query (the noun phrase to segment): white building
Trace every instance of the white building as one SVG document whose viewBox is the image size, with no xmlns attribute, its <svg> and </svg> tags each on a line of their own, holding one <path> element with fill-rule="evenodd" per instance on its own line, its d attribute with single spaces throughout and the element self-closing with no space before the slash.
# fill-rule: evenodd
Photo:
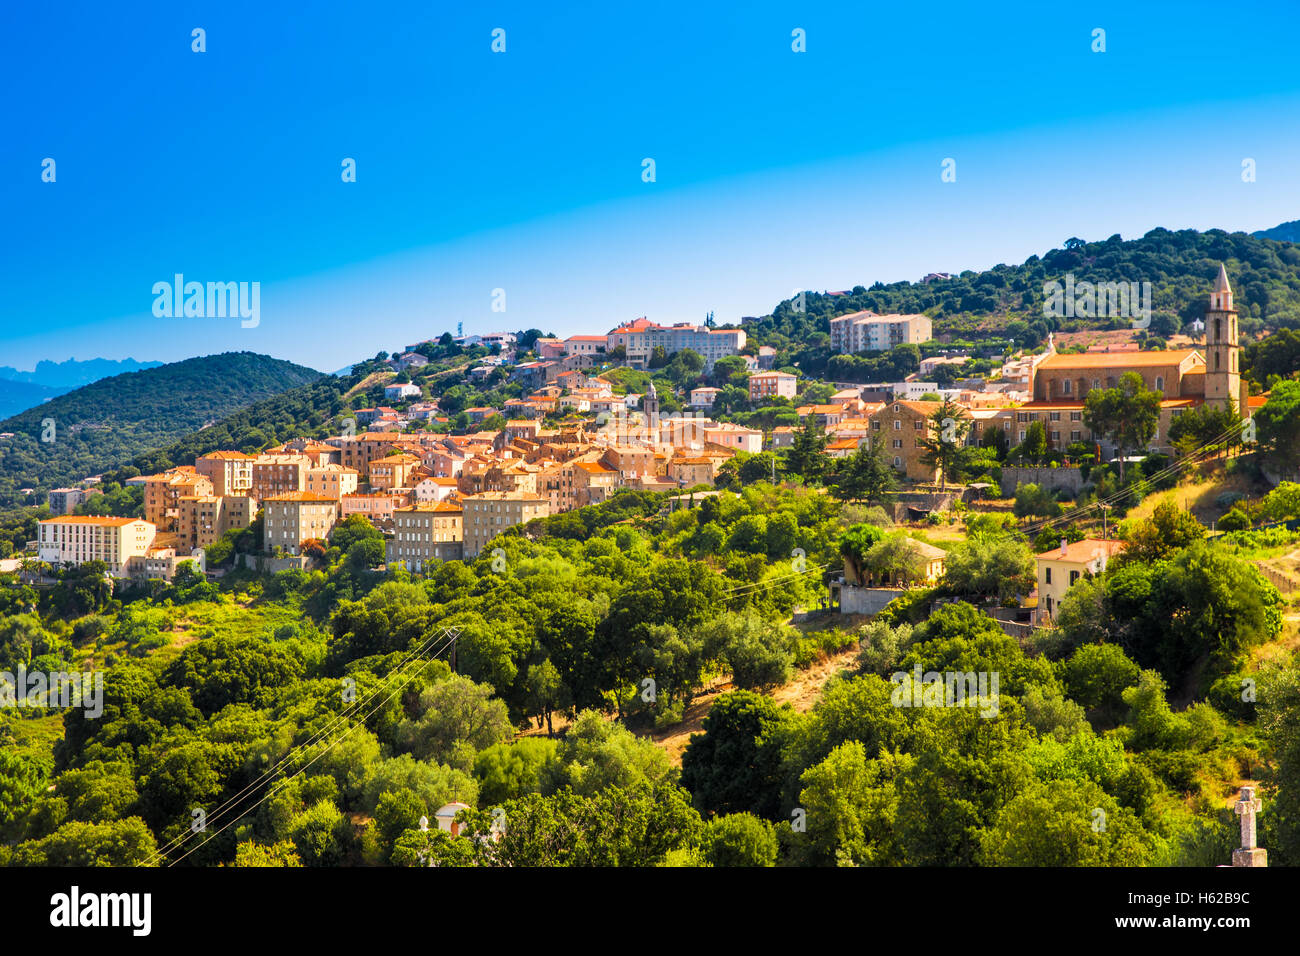
<svg viewBox="0 0 1300 956">
<path fill-rule="evenodd" d="M 887 350 L 902 344 L 920 344 L 932 339 L 932 323 L 928 316 L 920 314 L 895 314 L 881 315 L 868 310 L 830 319 L 831 348 L 833 352 L 850 353 Z"/>
<path fill-rule="evenodd" d="M 389 400 L 403 400 L 409 398 L 419 397 L 421 393 L 420 387 L 411 383 L 404 383 L 385 386 L 384 391 L 385 398 Z"/>
</svg>

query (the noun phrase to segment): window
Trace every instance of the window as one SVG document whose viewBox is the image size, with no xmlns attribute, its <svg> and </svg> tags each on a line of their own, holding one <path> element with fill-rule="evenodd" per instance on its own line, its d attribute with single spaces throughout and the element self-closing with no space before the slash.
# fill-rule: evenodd
<svg viewBox="0 0 1300 956">
<path fill-rule="evenodd" d="M 1070 421 L 1075 422 L 1082 421 L 1082 411 L 1072 411 L 1070 414 Z"/>
<path fill-rule="evenodd" d="M 1070 585 L 1072 586 L 1078 580 L 1080 576 L 1080 572 L 1076 570 L 1070 571 Z"/>
<path fill-rule="evenodd" d="M 1049 420 L 1054 422 L 1061 421 L 1061 412 L 1054 411 L 1049 413 Z"/>
<path fill-rule="evenodd" d="M 1050 585 L 1052 582 L 1052 568 L 1049 566 L 1045 568 L 1045 583 Z"/>
<path fill-rule="evenodd" d="M 1062 384 L 1063 394 L 1068 395 L 1072 395 L 1072 383 L 1070 379 L 1065 379 Z"/>
</svg>

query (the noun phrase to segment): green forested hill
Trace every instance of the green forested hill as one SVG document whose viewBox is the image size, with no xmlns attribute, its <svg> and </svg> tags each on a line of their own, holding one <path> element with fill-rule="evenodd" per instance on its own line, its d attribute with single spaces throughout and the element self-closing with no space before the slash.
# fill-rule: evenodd
<svg viewBox="0 0 1300 956">
<path fill-rule="evenodd" d="M 1236 296 L 1243 333 L 1250 337 L 1268 329 L 1300 327 L 1300 247 L 1241 233 L 1158 229 L 1126 242 L 1118 235 L 1094 243 L 1071 238 L 1064 247 L 1030 258 L 1020 265 L 998 265 L 984 272 L 967 271 L 948 279 L 859 286 L 841 295 L 807 293 L 804 313 L 795 312 L 793 299 L 781 302 L 771 314 L 745 324 L 755 342 L 789 349 L 804 367 L 826 349 L 830 318 L 867 308 L 880 313 L 924 313 L 934 318 L 934 333 L 972 341 L 1014 338 L 1023 346 L 1036 345 L 1051 331 L 1125 326 L 1124 320 L 1090 319 L 1046 319 L 1043 314 L 1043 284 L 1072 273 L 1077 281 L 1151 282 L 1154 333 L 1168 335 L 1202 314 L 1220 261 L 1225 262 Z"/>
<path fill-rule="evenodd" d="M 44 491 L 123 464 L 146 451 L 166 446 L 253 403 L 320 378 L 317 371 L 263 355 L 241 352 L 200 357 L 102 379 L 0 422 L 0 433 L 12 433 L 0 440 L 0 508 L 20 502 L 19 488 L 30 487 Z"/>
</svg>

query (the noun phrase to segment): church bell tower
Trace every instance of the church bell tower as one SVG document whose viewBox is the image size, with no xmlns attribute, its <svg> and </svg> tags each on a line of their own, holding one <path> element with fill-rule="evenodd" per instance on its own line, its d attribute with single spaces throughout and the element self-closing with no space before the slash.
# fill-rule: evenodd
<svg viewBox="0 0 1300 956">
<path fill-rule="evenodd" d="M 1230 403 L 1238 403 L 1237 413 L 1242 414 L 1241 401 L 1240 351 L 1236 310 L 1233 306 L 1233 294 L 1229 284 L 1226 269 L 1221 262 L 1220 268 L 1205 316 L 1206 374 L 1206 402 L 1214 407 L 1227 409 Z"/>
</svg>

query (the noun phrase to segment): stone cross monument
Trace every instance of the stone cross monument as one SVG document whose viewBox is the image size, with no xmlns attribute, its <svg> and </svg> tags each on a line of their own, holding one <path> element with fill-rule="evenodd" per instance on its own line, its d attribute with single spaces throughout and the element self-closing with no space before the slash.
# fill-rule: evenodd
<svg viewBox="0 0 1300 956">
<path fill-rule="evenodd" d="M 1262 805 L 1260 800 L 1255 796 L 1253 787 L 1244 787 L 1235 806 L 1235 811 L 1240 818 L 1241 828 L 1241 848 L 1233 851 L 1232 863 L 1233 867 L 1267 867 L 1267 851 L 1256 846 L 1256 815 Z"/>
</svg>

